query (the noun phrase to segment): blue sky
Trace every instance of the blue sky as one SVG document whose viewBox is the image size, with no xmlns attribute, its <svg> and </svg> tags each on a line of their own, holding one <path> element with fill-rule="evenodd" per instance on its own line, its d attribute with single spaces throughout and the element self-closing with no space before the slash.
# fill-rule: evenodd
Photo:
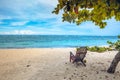
<svg viewBox="0 0 120 80">
<path fill-rule="evenodd" d="M 116 22 L 112 17 L 112 19 L 107 21 L 108 23 L 108 24 L 105 29 L 100 29 L 99 27 L 94 25 L 94 23 L 90 22 L 84 22 L 78 26 L 75 24 L 71 24 L 67 22 L 62 22 L 61 15 L 62 14 L 56 15 L 51 13 L 55 6 L 56 6 L 57 2 L 57 0 L 0 0 L 0 34 L 6 34 L 29 35 L 33 34 L 38 35 L 38 34 L 45 35 L 49 34 L 56 35 L 102 35 L 112 35 L 112 36 L 120 34 L 120 22 Z"/>
</svg>

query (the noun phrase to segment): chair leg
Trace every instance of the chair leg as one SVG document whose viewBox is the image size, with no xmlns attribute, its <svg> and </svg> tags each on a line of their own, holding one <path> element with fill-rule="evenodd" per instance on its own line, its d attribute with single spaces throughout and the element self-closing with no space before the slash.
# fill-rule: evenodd
<svg viewBox="0 0 120 80">
<path fill-rule="evenodd" d="M 69 61 L 71 62 L 71 59 L 72 61 L 74 57 L 75 57 L 71 51 L 70 53 L 70 57 Z"/>
<path fill-rule="evenodd" d="M 81 60 L 82 64 L 86 67 L 86 64 L 82 61 L 84 60 Z"/>
<path fill-rule="evenodd" d="M 80 65 L 78 64 L 80 63 L 76 62 L 76 68 Z"/>
<path fill-rule="evenodd" d="M 69 60 L 71 63 L 71 54 L 70 56 L 70 60 Z"/>
</svg>

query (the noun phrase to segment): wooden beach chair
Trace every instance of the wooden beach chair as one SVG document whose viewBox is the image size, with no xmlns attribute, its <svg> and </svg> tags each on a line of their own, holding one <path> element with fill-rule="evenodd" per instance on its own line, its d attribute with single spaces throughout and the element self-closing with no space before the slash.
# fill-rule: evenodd
<svg viewBox="0 0 120 80">
<path fill-rule="evenodd" d="M 87 52 L 87 48 L 85 47 L 80 47 L 76 52 L 75 56 L 71 51 L 70 54 L 70 62 L 75 63 L 77 64 L 75 65 L 79 65 L 79 62 L 81 62 L 85 67 L 86 65 L 84 61 L 84 57 L 85 58 Z"/>
</svg>

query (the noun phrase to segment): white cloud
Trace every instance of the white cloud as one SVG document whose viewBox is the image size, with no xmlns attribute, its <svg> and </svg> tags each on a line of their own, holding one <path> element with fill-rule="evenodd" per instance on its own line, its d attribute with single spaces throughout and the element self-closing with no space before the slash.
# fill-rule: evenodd
<svg viewBox="0 0 120 80">
<path fill-rule="evenodd" d="M 12 21 L 11 26 L 21 26 L 25 25 L 28 21 L 23 21 L 21 22 L 13 22 Z"/>
<path fill-rule="evenodd" d="M 56 4 L 59 2 L 56 0 L 38 0 L 39 2 L 47 5 L 56 6 Z"/>
<path fill-rule="evenodd" d="M 9 34 L 16 35 L 25 35 L 23 34 L 28 35 L 33 34 L 37 34 L 37 33 L 31 30 L 12 30 L 14 31 L 6 32 L 0 32 L 0 34 L 9 35 Z"/>
<path fill-rule="evenodd" d="M 81 25 L 77 26 L 74 24 L 70 24 L 67 22 L 62 22 L 61 18 L 62 18 L 61 10 L 60 14 L 56 15 L 51 13 L 55 6 L 56 6 L 57 2 L 57 0 L 0 0 L 0 24 L 2 24 L 6 23 L 5 25 L 0 25 L 0 27 L 2 27 L 3 26 L 4 28 L 0 28 L 0 31 L 4 31 L 5 32 L 0 32 L 0 34 L 104 34 L 102 33 L 109 34 L 113 34 L 114 31 L 114 34 L 120 33 L 119 28 L 120 22 L 116 23 L 116 21 L 110 20 L 107 22 L 109 23 L 104 30 L 99 30 L 99 27 L 94 25 L 94 23 L 88 22 L 82 23 Z M 40 26 L 39 24 L 35 25 L 25 25 L 28 21 L 35 21 L 39 23 L 40 21 Z M 22 29 L 26 29 L 27 26 L 33 26 L 28 28 L 30 30 L 21 30 Z M 113 30 L 113 26 L 119 26 L 114 28 Z M 13 26 L 20 26 L 18 27 L 11 27 Z M 8 19 L 8 23 L 6 20 L 3 19 Z M 20 21 L 21 22 L 16 22 L 16 21 Z M 19 28 L 20 30 L 18 30 Z M 11 30 L 13 31 L 10 31 Z"/>
<path fill-rule="evenodd" d="M 46 17 L 51 17 L 49 16 L 54 17 L 50 15 L 52 14 L 51 13 L 54 8 L 54 7 L 57 3 L 57 0 L 34 0 L 36 1 L 32 0 L 2 0 L 2 1 L 0 0 L 0 9 L 4 10 L 2 11 L 4 12 L 0 13 L 0 20 L 1 18 L 3 19 L 7 19 L 12 18 L 13 20 L 13 18 L 17 19 L 15 18 L 20 19 L 25 19 L 23 20 L 28 19 L 26 20 L 34 19 L 38 19 Z M 1 15 L 4 16 L 9 16 L 7 17 L 1 17 Z"/>
<path fill-rule="evenodd" d="M 11 17 L 9 16 L 0 15 L 0 20 L 7 19 L 11 19 Z"/>
</svg>

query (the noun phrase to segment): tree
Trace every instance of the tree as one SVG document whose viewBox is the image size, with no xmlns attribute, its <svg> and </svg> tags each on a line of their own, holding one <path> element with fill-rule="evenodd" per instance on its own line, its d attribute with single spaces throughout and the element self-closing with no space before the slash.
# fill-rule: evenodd
<svg viewBox="0 0 120 80">
<path fill-rule="evenodd" d="M 115 57 L 112 62 L 110 66 L 107 71 L 109 73 L 114 73 L 118 63 L 120 60 L 120 40 L 117 40 L 117 41 L 113 43 L 113 42 L 108 41 L 108 42 L 110 45 L 110 47 L 114 48 L 119 51 L 115 56 Z M 117 37 L 120 38 L 120 36 Z"/>
<path fill-rule="evenodd" d="M 96 26 L 97 24 L 100 28 L 104 28 L 107 24 L 108 23 L 104 20 L 112 19 L 110 18 L 115 18 L 116 21 L 120 21 L 120 0 L 58 0 L 58 3 L 56 7 L 52 13 L 59 14 L 59 13 L 61 9 L 63 13 L 62 14 L 62 18 L 63 22 L 66 21 L 70 23 L 77 23 L 75 24 L 79 25 L 83 22 L 88 21 L 92 21 Z M 115 69 L 112 66 L 114 65 L 111 65 L 111 68 L 108 69 L 109 74 L 110 73 L 114 73 Z M 117 55 L 120 54 L 120 51 L 116 56 L 118 56 L 114 58 L 112 63 L 116 65 L 117 64 L 116 62 L 116 58 L 120 57 L 120 55 Z"/>
<path fill-rule="evenodd" d="M 97 25 L 101 27 L 99 28 L 103 28 L 108 24 L 104 21 L 113 17 L 117 20 L 115 21 L 120 21 L 120 0 L 58 0 L 58 3 L 56 7 L 52 13 L 59 14 L 60 10 L 63 10 L 63 15 L 62 17 L 63 21 L 67 21 L 71 23 L 76 23 L 78 25 L 83 22 L 87 21 L 91 21 Z"/>
</svg>

